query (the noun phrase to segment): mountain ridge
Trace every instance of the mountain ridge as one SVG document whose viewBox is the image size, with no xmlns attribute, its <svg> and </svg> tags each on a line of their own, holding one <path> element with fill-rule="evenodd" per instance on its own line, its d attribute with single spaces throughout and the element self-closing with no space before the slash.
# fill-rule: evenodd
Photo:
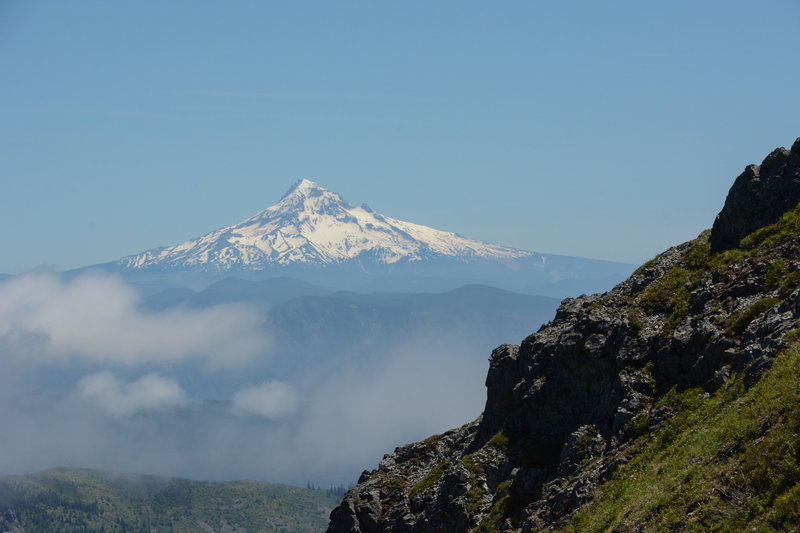
<svg viewBox="0 0 800 533">
<path fill-rule="evenodd" d="M 800 188 L 779 187 L 759 175 L 778 176 L 780 181 L 800 181 L 800 137 L 789 150 L 780 149 L 767 156 L 759 174 L 750 167 L 736 179 L 713 230 L 658 255 L 608 293 L 565 299 L 551 321 L 517 345 L 503 344 L 491 353 L 484 412 L 476 421 L 385 454 L 377 469 L 365 471 L 331 516 L 328 533 L 432 531 L 528 532 L 537 531 L 676 531 L 739 530 L 754 523 L 764 530 L 796 529 L 800 496 L 800 462 L 789 450 L 800 449 L 796 395 L 800 332 Z M 718 247 L 712 241 L 724 225 L 749 229 L 736 243 Z M 746 194 L 757 196 L 761 206 L 789 205 L 793 208 L 776 216 L 751 209 Z M 715 420 L 720 409 L 729 412 L 722 429 L 703 426 L 703 420 Z M 774 454 L 757 460 L 742 454 L 770 441 L 759 453 Z M 745 408 L 757 400 L 766 405 L 756 410 Z M 713 441 L 697 440 L 704 434 L 717 434 Z M 680 450 L 691 441 L 694 456 Z M 685 460 L 679 464 L 666 459 L 681 455 Z M 624 494 L 627 507 L 613 503 Z M 767 440 L 770 431 L 785 441 Z M 770 372 L 777 355 L 780 362 L 775 373 Z M 763 401 L 765 386 L 773 403 Z M 593 518 L 598 508 L 604 518 Z"/>
</svg>

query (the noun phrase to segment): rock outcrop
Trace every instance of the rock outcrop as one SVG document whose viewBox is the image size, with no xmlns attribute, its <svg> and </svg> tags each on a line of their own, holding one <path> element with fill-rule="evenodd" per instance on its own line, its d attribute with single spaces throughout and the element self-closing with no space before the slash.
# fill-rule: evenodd
<svg viewBox="0 0 800 533">
<path fill-rule="evenodd" d="M 357 485 L 332 513 L 328 532 L 540 531 L 561 527 L 579 508 L 594 498 L 598 488 L 634 453 L 628 444 L 637 437 L 655 431 L 672 413 L 657 402 L 670 388 L 699 386 L 712 393 L 735 375 L 744 376 L 745 383 L 753 383 L 787 344 L 785 337 L 800 316 L 800 212 L 790 212 L 781 221 L 740 244 L 743 237 L 776 221 L 800 202 L 800 138 L 790 151 L 777 149 L 759 167 L 751 166 L 736 181 L 712 231 L 706 231 L 693 241 L 671 248 L 646 264 L 608 293 L 564 299 L 553 320 L 525 339 L 520 346 L 504 345 L 492 351 L 487 382 L 487 402 L 482 416 L 474 422 L 421 442 L 405 446 L 384 457 L 377 469 L 363 473 Z"/>
<path fill-rule="evenodd" d="M 735 181 L 731 188 L 722 211 L 717 216 L 712 229 L 711 238 L 712 251 L 719 251 L 737 246 L 742 238 L 759 228 L 776 222 L 783 213 L 796 206 L 800 199 L 800 138 L 798 138 L 789 151 L 784 148 L 777 148 L 764 159 L 761 165 L 749 165 Z"/>
</svg>

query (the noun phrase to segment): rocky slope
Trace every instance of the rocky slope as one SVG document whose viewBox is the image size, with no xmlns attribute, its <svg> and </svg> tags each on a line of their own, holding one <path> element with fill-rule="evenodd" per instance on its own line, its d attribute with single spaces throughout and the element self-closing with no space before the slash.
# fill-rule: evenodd
<svg viewBox="0 0 800 533">
<path fill-rule="evenodd" d="M 655 441 L 672 442 L 663 435 L 673 430 L 671 422 L 687 414 L 683 394 L 696 394 L 711 401 L 737 383 L 747 392 L 797 335 L 795 329 L 800 310 L 800 181 L 800 138 L 790 150 L 776 149 L 758 166 L 749 166 L 736 180 L 714 227 L 693 241 L 671 248 L 638 269 L 631 277 L 607 293 L 564 300 L 554 319 L 518 345 L 502 345 L 491 353 L 485 411 L 477 421 L 386 454 L 376 470 L 363 472 L 358 484 L 332 513 L 328 532 L 427 531 L 536 531 L 575 527 L 576 511 L 601 498 L 605 487 L 624 469 Z M 757 497 L 745 479 L 726 502 L 722 516 L 736 516 Z M 633 510 L 625 509 L 601 528 L 621 531 L 649 529 L 626 518 Z M 774 424 L 786 424 L 784 417 L 759 421 L 762 439 Z M 679 511 L 683 530 L 702 503 Z M 650 518 L 666 511 L 654 507 L 642 515 Z M 800 488 L 789 502 L 800 505 Z M 759 503 L 762 513 L 773 503 Z"/>
</svg>

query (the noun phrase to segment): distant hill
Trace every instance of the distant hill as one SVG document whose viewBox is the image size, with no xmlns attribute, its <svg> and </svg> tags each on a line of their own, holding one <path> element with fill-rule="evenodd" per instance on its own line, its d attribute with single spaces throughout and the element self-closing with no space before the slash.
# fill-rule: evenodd
<svg viewBox="0 0 800 533">
<path fill-rule="evenodd" d="M 0 531 L 33 533 L 202 532 L 210 533 L 257 532 L 315 532 L 324 530 L 330 510 L 342 496 L 343 488 L 326 490 L 305 488 L 251 481 L 221 482 L 204 482 L 152 476 L 120 474 L 82 469 L 56 469 L 32 475 L 0 477 Z"/>
<path fill-rule="evenodd" d="M 521 338 L 529 328 L 535 327 L 551 318 L 559 303 L 559 299 L 521 294 L 482 285 L 468 285 L 442 293 L 382 293 L 364 294 L 342 291 L 326 296 L 309 296 L 295 299 L 270 308 L 270 321 L 293 342 L 307 346 L 316 344 L 346 348 L 350 344 L 363 344 L 373 340 L 377 348 L 425 332 L 438 332 L 442 335 L 456 331 L 488 346 L 504 338 Z"/>
<path fill-rule="evenodd" d="M 185 288 L 172 288 L 146 297 L 146 303 L 148 307 L 155 310 L 167 308 L 179 304 L 189 305 L 195 307 L 206 307 L 224 303 L 241 302 L 259 303 L 269 305 L 279 304 L 300 297 L 330 295 L 338 290 L 314 285 L 298 279 L 283 277 L 270 278 L 258 281 L 247 280 L 235 277 L 228 277 L 220 281 L 213 283 L 201 291 L 196 291 Z"/>
<path fill-rule="evenodd" d="M 307 372 L 307 365 L 337 368 L 347 361 L 369 358 L 373 364 L 378 362 L 388 346 L 401 346 L 409 339 L 439 338 L 460 340 L 462 345 L 483 347 L 479 353 L 508 338 L 521 339 L 528 331 L 552 318 L 560 299 L 522 294 L 483 285 L 466 285 L 446 292 L 432 293 L 361 293 L 329 289 L 289 278 L 280 278 L 257 281 L 228 278 L 199 292 L 182 289 L 171 289 L 145 298 L 145 305 L 156 311 L 178 305 L 205 307 L 226 303 L 243 302 L 262 306 L 268 323 L 265 327 L 274 335 L 275 352 L 292 356 L 269 360 L 269 373 L 283 379 Z M 206 382 L 205 387 L 214 388 Z"/>
</svg>

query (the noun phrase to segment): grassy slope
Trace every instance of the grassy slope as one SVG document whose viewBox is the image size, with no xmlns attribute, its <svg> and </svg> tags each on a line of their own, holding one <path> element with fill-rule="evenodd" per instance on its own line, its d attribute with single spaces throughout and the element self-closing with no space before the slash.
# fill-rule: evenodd
<svg viewBox="0 0 800 533">
<path fill-rule="evenodd" d="M 799 328 L 786 336 L 794 345 L 777 358 L 772 368 L 749 390 L 738 376 L 712 395 L 704 394 L 701 389 L 671 390 L 659 400 L 659 405 L 672 415 L 654 431 L 641 436 L 628 446 L 625 454 L 632 459 L 617 471 L 611 480 L 600 487 L 595 501 L 575 515 L 563 531 L 798 531 L 800 522 L 800 332 Z M 799 207 L 784 215 L 778 223 L 755 232 L 742 240 L 741 247 L 712 256 L 708 254 L 707 234 L 700 237 L 689 253 L 694 255 L 696 268 L 706 275 L 747 257 L 771 264 L 765 283 L 786 295 L 800 285 L 800 271 L 789 273 L 783 260 L 772 255 L 776 247 L 790 242 L 795 254 L 800 233 L 800 211 Z M 756 302 L 752 311 L 736 318 L 729 326 L 729 333 L 739 333 L 761 309 Z M 684 305 L 672 304 L 679 322 Z M 666 290 L 673 300 L 680 300 L 680 291 Z"/>
<path fill-rule="evenodd" d="M 11 476 L 0 478 L 0 516 L 10 510 L 27 533 L 49 532 L 170 532 L 222 531 L 227 523 L 229 531 L 290 531 L 325 531 L 330 510 L 341 498 L 341 494 L 332 494 L 325 490 L 315 490 L 251 481 L 227 482 L 202 482 L 146 476 L 122 475 L 86 470 L 58 469 L 28 476 Z"/>
<path fill-rule="evenodd" d="M 777 358 L 774 365 L 755 386 L 745 392 L 741 379 L 734 380 L 712 395 L 705 395 L 701 389 L 671 390 L 659 403 L 678 414 L 665 422 L 655 434 L 642 436 L 632 445 L 633 459 L 615 473 L 614 478 L 603 486 L 597 500 L 575 516 L 565 531 L 606 531 L 610 530 L 665 531 L 742 531 L 746 528 L 756 531 L 795 530 L 800 520 L 800 357 L 800 346 L 795 346 Z"/>
</svg>

